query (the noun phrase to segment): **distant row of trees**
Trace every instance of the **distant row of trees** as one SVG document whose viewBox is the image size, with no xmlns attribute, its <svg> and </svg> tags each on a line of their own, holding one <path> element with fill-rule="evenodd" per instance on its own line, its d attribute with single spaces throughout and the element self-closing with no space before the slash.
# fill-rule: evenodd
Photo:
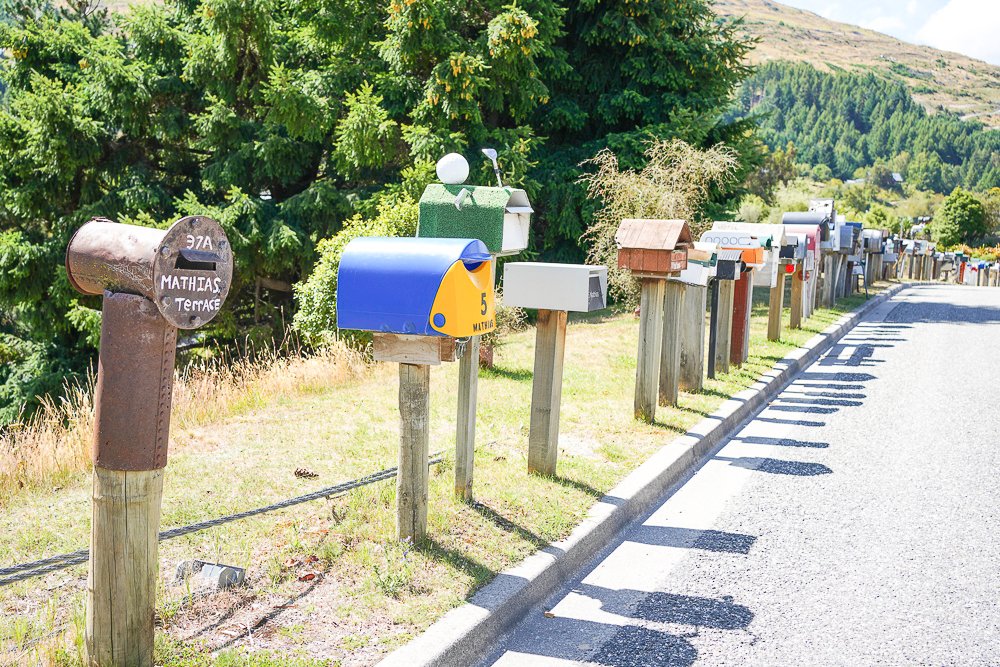
<svg viewBox="0 0 1000 667">
<path fill-rule="evenodd" d="M 960 120 L 956 115 L 944 112 L 930 114 L 914 100 L 903 83 L 882 78 L 870 73 L 822 72 L 807 64 L 775 62 L 761 66 L 743 84 L 738 94 L 736 118 L 757 116 L 762 140 L 773 149 L 783 148 L 791 142 L 796 146 L 799 162 L 830 168 L 829 175 L 844 180 L 854 177 L 857 171 L 880 165 L 882 177 L 900 172 L 907 182 L 918 189 L 949 193 L 957 186 L 980 191 L 1000 186 L 1000 130 L 985 129 L 980 123 Z"/>
</svg>

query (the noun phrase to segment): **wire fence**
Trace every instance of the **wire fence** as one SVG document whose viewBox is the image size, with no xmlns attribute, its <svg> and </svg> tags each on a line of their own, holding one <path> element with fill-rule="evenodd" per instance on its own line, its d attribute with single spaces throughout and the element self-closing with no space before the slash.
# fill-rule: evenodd
<svg viewBox="0 0 1000 667">
<path fill-rule="evenodd" d="M 398 467 L 392 467 L 372 474 L 268 505 L 160 532 L 158 536 L 159 541 L 170 539 L 255 516 L 283 509 L 315 500 L 336 497 L 361 487 L 397 477 Z M 26 563 L 0 568 L 0 587 L 68 568 L 89 561 L 89 550 L 85 549 L 69 553 L 57 555 Z M 435 465 L 443 461 L 442 452 L 436 452 L 428 459 L 428 465 Z"/>
</svg>

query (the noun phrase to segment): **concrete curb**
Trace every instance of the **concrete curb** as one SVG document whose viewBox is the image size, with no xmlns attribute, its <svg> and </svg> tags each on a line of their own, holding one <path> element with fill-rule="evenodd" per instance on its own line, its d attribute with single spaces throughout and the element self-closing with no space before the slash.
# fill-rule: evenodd
<svg viewBox="0 0 1000 667">
<path fill-rule="evenodd" d="M 904 283 L 873 297 L 858 309 L 845 315 L 780 361 L 751 387 L 733 396 L 683 436 L 662 447 L 595 504 L 584 521 L 564 540 L 554 543 L 501 573 L 465 604 L 449 612 L 415 639 L 392 653 L 379 663 L 380 667 L 469 666 L 484 658 L 503 635 L 511 631 L 530 609 L 550 596 L 560 585 L 593 559 L 622 528 L 648 511 L 650 504 L 699 466 L 706 455 L 789 384 L 792 379 L 834 345 L 868 313 L 907 287 Z"/>
</svg>

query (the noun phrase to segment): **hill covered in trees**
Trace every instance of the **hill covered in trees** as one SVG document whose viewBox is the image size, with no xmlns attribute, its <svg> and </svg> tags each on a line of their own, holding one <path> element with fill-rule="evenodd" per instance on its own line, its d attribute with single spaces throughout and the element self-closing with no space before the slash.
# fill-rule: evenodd
<svg viewBox="0 0 1000 667">
<path fill-rule="evenodd" d="M 901 174 L 909 184 L 919 189 L 947 193 L 959 185 L 981 191 L 1000 186 L 1000 130 L 985 129 L 981 123 L 961 120 L 956 114 L 942 112 L 931 115 L 913 98 L 903 83 L 887 80 L 871 73 L 823 72 L 806 63 L 775 63 L 762 64 L 743 84 L 738 94 L 736 117 L 757 117 L 761 139 L 773 149 L 783 148 L 790 142 L 794 144 L 798 161 L 811 165 L 827 165 L 835 178 L 849 179 L 859 170 L 881 162 Z"/>
<path fill-rule="evenodd" d="M 777 61 L 806 62 L 823 71 L 844 71 L 856 73 L 871 73 L 884 80 L 903 83 L 918 102 L 931 112 L 947 111 L 963 116 L 972 116 L 989 126 L 1000 127 L 1000 67 L 956 53 L 946 52 L 927 46 L 912 44 L 876 31 L 827 19 L 814 13 L 769 0 L 716 0 L 713 7 L 720 16 L 743 19 L 746 30 L 760 41 L 749 55 L 749 62 L 756 65 Z"/>
</svg>

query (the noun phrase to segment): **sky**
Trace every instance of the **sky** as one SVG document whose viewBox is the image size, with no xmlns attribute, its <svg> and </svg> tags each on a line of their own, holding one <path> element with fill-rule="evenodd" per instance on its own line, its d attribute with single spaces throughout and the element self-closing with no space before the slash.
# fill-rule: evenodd
<svg viewBox="0 0 1000 667">
<path fill-rule="evenodd" d="M 959 53 L 1000 65 L 1000 0 L 778 0 L 782 3 L 811 11 L 827 18 L 868 28 L 908 41 Z"/>
</svg>

